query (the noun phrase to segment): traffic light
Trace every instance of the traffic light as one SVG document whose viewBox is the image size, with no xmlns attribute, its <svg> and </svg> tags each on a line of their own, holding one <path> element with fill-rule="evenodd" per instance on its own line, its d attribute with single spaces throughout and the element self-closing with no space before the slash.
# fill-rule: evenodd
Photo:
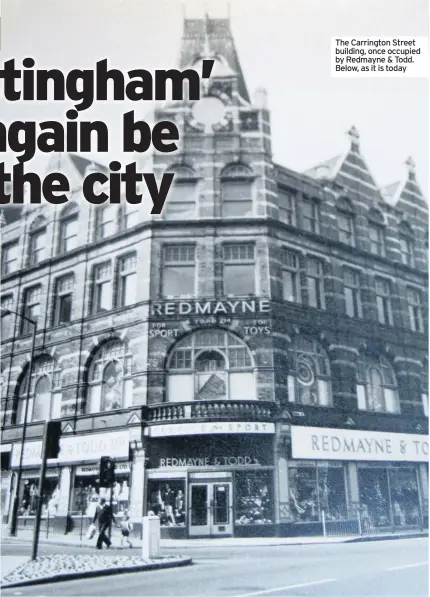
<svg viewBox="0 0 430 597">
<path fill-rule="evenodd" d="M 112 487 L 115 482 L 115 462 L 111 457 L 107 456 L 102 456 L 100 462 L 100 487 Z"/>
<path fill-rule="evenodd" d="M 46 438 L 46 459 L 57 459 L 60 451 L 61 425 L 61 421 L 47 421 Z"/>
</svg>

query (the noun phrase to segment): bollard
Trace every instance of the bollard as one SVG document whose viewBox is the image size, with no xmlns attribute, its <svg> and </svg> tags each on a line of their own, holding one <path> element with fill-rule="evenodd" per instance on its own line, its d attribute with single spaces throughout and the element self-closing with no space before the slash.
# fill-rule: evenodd
<svg viewBox="0 0 430 597">
<path fill-rule="evenodd" d="M 142 558 L 146 560 L 156 558 L 160 556 L 160 520 L 158 516 L 147 516 L 142 518 Z"/>
</svg>

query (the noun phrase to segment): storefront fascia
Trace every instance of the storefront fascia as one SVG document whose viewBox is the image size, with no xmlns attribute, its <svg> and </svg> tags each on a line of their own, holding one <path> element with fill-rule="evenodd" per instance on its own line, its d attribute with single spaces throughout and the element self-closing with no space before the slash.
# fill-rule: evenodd
<svg viewBox="0 0 430 597">
<path fill-rule="evenodd" d="M 326 522 L 352 521 L 365 526 L 364 532 L 398 528 L 415 528 L 428 526 L 427 506 L 428 502 L 428 437 L 424 435 L 296 426 L 290 426 L 291 454 L 281 453 L 278 459 L 278 469 L 282 533 L 289 534 L 306 533 L 319 535 L 322 531 L 322 511 Z"/>
<path fill-rule="evenodd" d="M 85 529 L 94 514 L 96 506 L 100 497 L 110 498 L 110 491 L 98 486 L 99 466 L 101 456 L 112 456 L 116 463 L 116 483 L 112 492 L 114 510 L 120 517 L 127 509 L 133 518 L 140 520 L 143 508 L 144 453 L 142 449 L 133 449 L 133 462 L 130 462 L 130 443 L 142 446 L 142 442 L 133 442 L 133 437 L 140 437 L 140 428 L 123 431 L 114 431 L 107 433 L 96 433 L 81 435 L 64 435 L 60 441 L 60 453 L 58 459 L 48 460 L 43 495 L 44 502 L 42 516 L 56 520 L 52 523 L 57 529 L 64 528 L 70 531 L 79 524 L 72 521 L 77 518 L 81 519 L 80 523 Z M 20 519 L 30 524 L 35 512 L 39 495 L 39 481 L 42 446 L 42 441 L 30 441 L 25 444 L 24 450 L 22 480 L 20 491 Z M 13 445 L 11 457 L 11 471 L 16 474 L 19 464 L 21 443 Z"/>
<path fill-rule="evenodd" d="M 147 511 L 160 516 L 162 537 L 178 538 L 183 537 L 258 536 L 272 536 L 275 530 L 274 451 L 274 435 L 275 427 L 273 423 L 239 422 L 212 422 L 157 425 L 147 428 L 149 462 L 147 472 Z"/>
</svg>

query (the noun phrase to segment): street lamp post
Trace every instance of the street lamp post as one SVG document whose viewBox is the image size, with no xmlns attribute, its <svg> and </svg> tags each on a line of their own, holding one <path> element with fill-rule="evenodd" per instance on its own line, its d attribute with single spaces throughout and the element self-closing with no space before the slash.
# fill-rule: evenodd
<svg viewBox="0 0 430 597">
<path fill-rule="evenodd" d="M 32 341 L 29 366 L 28 369 L 28 379 L 26 393 L 26 399 L 23 425 L 21 449 L 15 489 L 15 496 L 13 501 L 11 521 L 9 532 L 10 536 L 16 536 L 17 530 L 19 499 L 19 495 L 22 476 L 22 471 L 27 425 L 28 414 L 31 392 L 31 378 L 32 374 L 37 330 L 37 322 L 23 315 L 8 309 L 2 309 L 2 317 L 9 314 L 13 314 L 27 321 L 33 326 Z M 39 488 L 40 493 L 42 488 Z"/>
</svg>

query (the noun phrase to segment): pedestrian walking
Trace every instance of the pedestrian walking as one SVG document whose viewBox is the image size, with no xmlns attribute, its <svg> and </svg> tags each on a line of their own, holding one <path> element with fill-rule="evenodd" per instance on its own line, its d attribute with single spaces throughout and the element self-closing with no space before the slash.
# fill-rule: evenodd
<svg viewBox="0 0 430 597">
<path fill-rule="evenodd" d="M 129 515 L 127 514 L 126 513 L 123 519 L 120 524 L 121 532 L 121 548 L 123 547 L 123 543 L 124 539 L 131 549 L 133 546 L 129 537 L 130 536 L 130 532 L 133 530 L 133 526 L 131 522 L 130 523 Z"/>
<path fill-rule="evenodd" d="M 97 521 L 99 529 L 99 533 L 96 545 L 97 549 L 103 549 L 103 543 L 106 543 L 107 548 L 111 547 L 111 542 L 109 538 L 106 533 L 110 528 L 113 522 L 116 523 L 115 517 L 114 517 L 111 506 L 106 502 L 105 498 L 101 498 L 100 503 L 96 510 L 93 521 L 94 525 Z"/>
</svg>

